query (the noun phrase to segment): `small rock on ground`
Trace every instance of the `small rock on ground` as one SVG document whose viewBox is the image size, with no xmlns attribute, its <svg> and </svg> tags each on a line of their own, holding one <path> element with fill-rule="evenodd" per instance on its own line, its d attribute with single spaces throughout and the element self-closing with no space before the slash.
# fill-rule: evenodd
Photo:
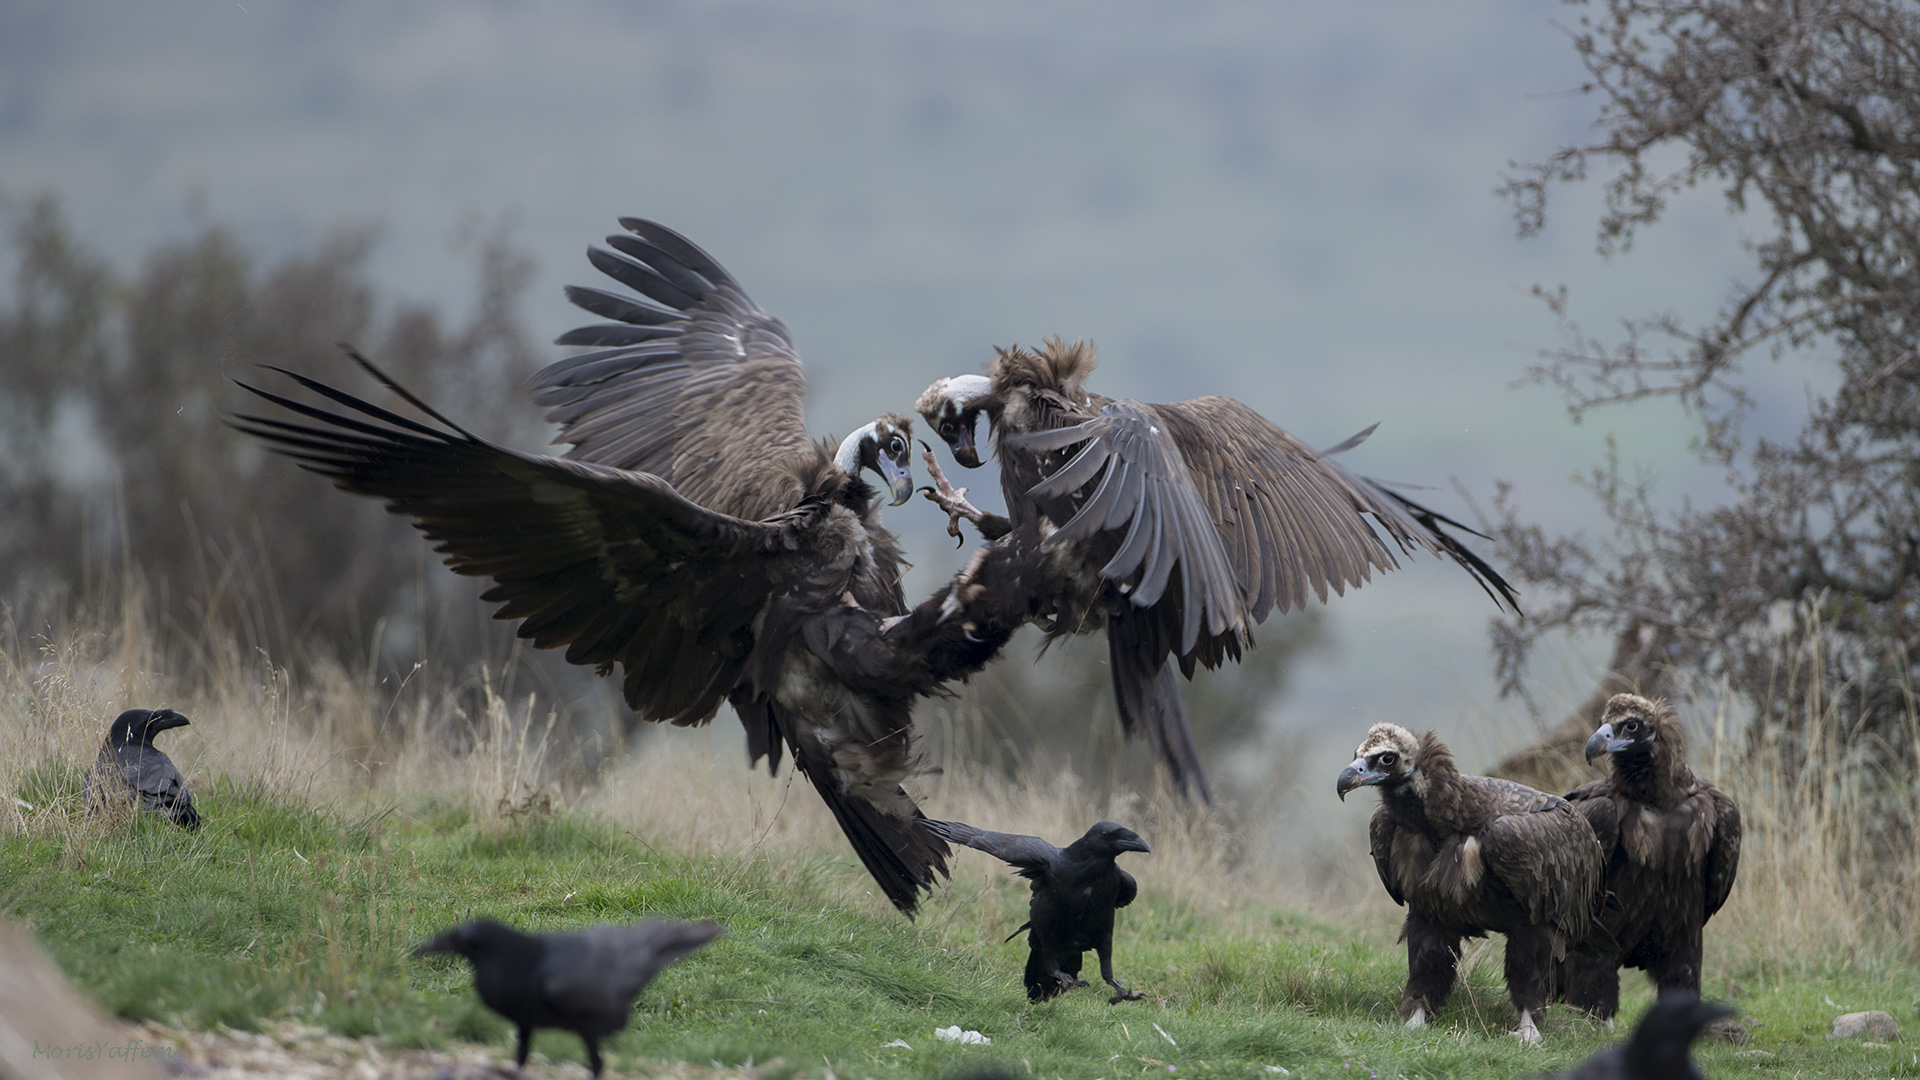
<svg viewBox="0 0 1920 1080">
<path fill-rule="evenodd" d="M 1893 1017 L 1887 1012 L 1875 1010 L 1845 1014 L 1835 1018 L 1828 1039 L 1849 1039 L 1865 1036 L 1877 1039 L 1898 1039 L 1899 1029 Z"/>
</svg>

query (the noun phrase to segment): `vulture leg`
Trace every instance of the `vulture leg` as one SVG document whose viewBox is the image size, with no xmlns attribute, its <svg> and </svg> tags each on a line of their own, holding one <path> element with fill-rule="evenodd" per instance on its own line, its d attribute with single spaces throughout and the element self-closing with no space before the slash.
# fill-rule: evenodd
<svg viewBox="0 0 1920 1080">
<path fill-rule="evenodd" d="M 1591 957 L 1570 952 L 1564 960 L 1564 993 L 1567 1003 L 1609 1023 L 1618 1010 L 1620 981 L 1617 962 L 1610 958 Z"/>
<path fill-rule="evenodd" d="M 1698 922 L 1676 928 L 1657 962 L 1648 968 L 1648 974 L 1661 992 L 1673 987 L 1688 990 L 1697 996 L 1700 992 L 1700 968 L 1703 957 L 1703 942 L 1702 927 Z"/>
<path fill-rule="evenodd" d="M 1409 974 L 1399 1014 L 1413 1026 L 1418 1026 L 1445 1001 L 1455 983 L 1460 952 L 1460 936 L 1436 926 L 1418 914 L 1409 913 L 1402 935 L 1407 944 Z"/>
<path fill-rule="evenodd" d="M 957 538 L 962 537 L 960 521 L 964 519 L 973 523 L 986 541 L 997 540 L 1012 530 L 1009 519 L 977 509 L 966 499 L 967 489 L 954 487 L 945 476 L 933 452 L 923 444 L 923 457 L 934 484 L 920 489 L 926 498 L 949 515 L 948 534 Z"/>
<path fill-rule="evenodd" d="M 1546 928 L 1530 925 L 1523 928 L 1512 929 L 1507 934 L 1504 972 L 1511 1000 L 1521 1019 L 1516 1034 L 1524 1041 L 1537 1041 L 1540 1036 L 1533 1018 L 1544 1010 L 1548 995 L 1553 959 L 1552 933 Z"/>
<path fill-rule="evenodd" d="M 1096 946 L 1103 981 L 1113 987 L 1115 993 L 1109 1000 L 1109 1004 L 1116 1004 L 1122 1001 L 1143 1000 L 1144 994 L 1137 991 L 1129 991 L 1114 978 L 1112 967 L 1112 938 L 1110 930 Z"/>
</svg>

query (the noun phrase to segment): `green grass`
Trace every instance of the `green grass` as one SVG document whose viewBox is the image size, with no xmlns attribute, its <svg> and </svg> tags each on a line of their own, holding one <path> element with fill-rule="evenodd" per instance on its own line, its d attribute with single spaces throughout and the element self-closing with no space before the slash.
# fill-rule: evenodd
<svg viewBox="0 0 1920 1080">
<path fill-rule="evenodd" d="M 484 913 L 539 930 L 656 916 L 718 919 L 729 935 L 664 975 L 640 998 L 631 1027 L 608 1045 L 612 1068 L 641 1073 L 653 1061 L 776 1063 L 771 1075 L 948 1076 L 994 1064 L 1018 1076 L 1117 1077 L 1292 1077 L 1521 1077 L 1568 1067 L 1611 1038 L 1600 1027 L 1553 1009 L 1542 1048 L 1520 1048 L 1509 1038 L 1497 947 L 1479 963 L 1428 1029 L 1408 1033 L 1393 1018 L 1405 964 L 1389 925 L 1353 932 L 1278 908 L 1221 914 L 1148 893 L 1121 915 L 1118 974 L 1153 1000 L 1108 1007 L 1102 987 L 1031 1006 L 1019 984 L 1024 946 L 999 941 L 1022 917 L 1025 884 L 1008 876 L 986 889 L 963 882 L 934 896 L 917 924 L 860 898 L 852 858 L 709 857 L 672 851 L 585 814 L 495 820 L 434 800 L 350 812 L 312 806 L 233 780 L 216 780 L 198 796 L 208 824 L 194 835 L 144 816 L 119 829 L 48 825 L 0 838 L 0 910 L 27 924 L 72 978 L 111 1013 L 181 1025 L 254 1027 L 288 1017 L 403 1047 L 478 1041 L 509 1054 L 508 1026 L 477 1003 L 464 961 L 409 959 L 407 949 L 439 928 Z M 1920 1076 L 1914 970 L 1863 956 L 1825 964 L 1795 957 L 1785 942 L 1778 958 L 1752 970 L 1712 972 L 1708 992 L 1736 1000 L 1755 1034 L 1751 1047 L 1705 1046 L 1701 1056 L 1712 1077 Z M 1823 1035 L 1835 1013 L 1885 1008 L 1909 1031 L 1891 1047 L 1828 1044 Z M 77 818 L 77 776 L 41 769 L 18 787 L 21 799 Z M 987 1033 L 990 1048 L 936 1042 L 932 1029 L 955 1024 Z M 577 1038 L 546 1032 L 535 1047 L 555 1059 L 582 1060 Z M 1626 1015 L 1635 1017 L 1648 998 L 1635 974 Z"/>
</svg>

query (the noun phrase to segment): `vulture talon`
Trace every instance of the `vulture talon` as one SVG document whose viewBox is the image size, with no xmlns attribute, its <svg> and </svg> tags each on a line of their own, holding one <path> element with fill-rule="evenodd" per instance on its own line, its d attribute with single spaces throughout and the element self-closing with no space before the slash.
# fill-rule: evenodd
<svg viewBox="0 0 1920 1080">
<path fill-rule="evenodd" d="M 972 522 L 978 529 L 986 515 L 965 498 L 968 488 L 955 488 L 945 476 L 933 451 L 922 441 L 924 460 L 934 484 L 919 489 L 926 498 L 949 514 L 948 532 L 950 536 L 962 537 L 960 523 L 962 519 Z"/>
</svg>

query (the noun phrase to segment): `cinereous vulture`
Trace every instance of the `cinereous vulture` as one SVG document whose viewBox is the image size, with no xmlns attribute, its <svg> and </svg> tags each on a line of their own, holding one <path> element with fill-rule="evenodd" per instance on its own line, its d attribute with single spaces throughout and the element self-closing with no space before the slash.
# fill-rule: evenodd
<svg viewBox="0 0 1920 1080">
<path fill-rule="evenodd" d="M 1600 848 L 1586 822 L 1567 800 L 1510 781 L 1460 773 L 1450 752 L 1431 731 L 1418 738 L 1395 724 L 1376 722 L 1337 781 L 1340 798 L 1358 786 L 1375 786 L 1382 798 L 1370 824 L 1370 848 L 1380 879 L 1395 902 L 1409 908 L 1402 935 L 1407 947 L 1409 974 L 1399 1011 L 1409 1027 L 1419 1027 L 1446 999 L 1455 981 L 1462 939 L 1497 932 L 1506 935 L 1505 977 L 1519 1020 L 1516 1034 L 1526 1042 L 1540 1039 L 1535 1017 L 1547 1003 L 1554 964 L 1572 948 L 1594 948 L 1603 869 Z"/>
<path fill-rule="evenodd" d="M 1333 456 L 1360 444 L 1371 428 L 1326 451 L 1315 451 L 1238 401 L 1218 395 L 1162 405 L 1105 397 L 1085 389 L 1096 360 L 1092 344 L 1048 338 L 1040 350 L 1001 349 L 986 374 L 938 379 L 914 406 L 967 468 L 981 464 L 974 429 L 982 413 L 989 422 L 1009 518 L 982 513 L 947 490 L 930 493 L 953 517 L 973 520 L 984 536 L 1038 551 L 1029 615 L 1052 635 L 1105 630 L 1118 714 L 1128 736 L 1146 738 L 1181 791 L 1190 784 L 1211 800 L 1169 658 L 1190 678 L 1196 662 L 1212 668 L 1239 656 L 1253 625 L 1315 597 L 1323 601 L 1399 565 L 1381 530 L 1405 553 L 1417 549 L 1454 559 L 1499 602 L 1514 605 L 1514 592 L 1501 576 L 1442 527 L 1465 527 L 1343 467 Z"/>
<path fill-rule="evenodd" d="M 784 746 L 821 795 L 885 896 L 910 915 L 950 853 L 900 784 L 913 770 L 910 710 L 915 699 L 983 666 L 1011 634 L 960 613 L 949 588 L 909 614 L 900 587 L 902 564 L 894 537 L 878 523 L 878 492 L 862 474 L 878 473 L 899 503 L 911 494 L 909 420 L 884 416 L 835 445 L 810 441 L 801 421 L 806 380 L 785 324 L 761 311 L 713 258 L 676 233 L 649 221 L 622 219 L 632 235 L 609 239 L 620 254 L 592 251 L 593 263 L 653 302 L 590 289 L 569 290 L 577 304 L 618 322 L 569 333 L 560 340 L 606 347 L 558 362 L 535 379 L 571 455 L 539 456 L 494 445 L 464 430 L 360 361 L 436 425 L 406 418 L 300 374 L 283 373 L 348 410 L 337 413 L 248 386 L 248 390 L 314 422 L 241 415 L 233 423 L 348 491 L 382 499 L 392 513 L 410 516 L 454 572 L 495 581 L 482 597 L 538 648 L 567 647 L 566 660 L 608 673 L 621 666 L 626 703 L 644 720 L 703 725 L 728 701 L 746 727 L 750 757 L 777 769 Z"/>
<path fill-rule="evenodd" d="M 1605 858 L 1608 899 L 1600 918 L 1619 948 L 1606 957 L 1568 956 L 1565 992 L 1568 1002 L 1609 1020 L 1618 1010 L 1619 966 L 1642 968 L 1659 988 L 1700 992 L 1704 925 L 1727 901 L 1737 872 L 1742 832 L 1740 813 L 1733 799 L 1709 781 L 1695 777 L 1687 764 L 1685 731 L 1667 702 L 1622 692 L 1607 700 L 1599 727 L 1586 745 L 1587 760 L 1607 755 L 1610 775 L 1574 789 L 1566 796 L 1591 824 Z"/>
</svg>

